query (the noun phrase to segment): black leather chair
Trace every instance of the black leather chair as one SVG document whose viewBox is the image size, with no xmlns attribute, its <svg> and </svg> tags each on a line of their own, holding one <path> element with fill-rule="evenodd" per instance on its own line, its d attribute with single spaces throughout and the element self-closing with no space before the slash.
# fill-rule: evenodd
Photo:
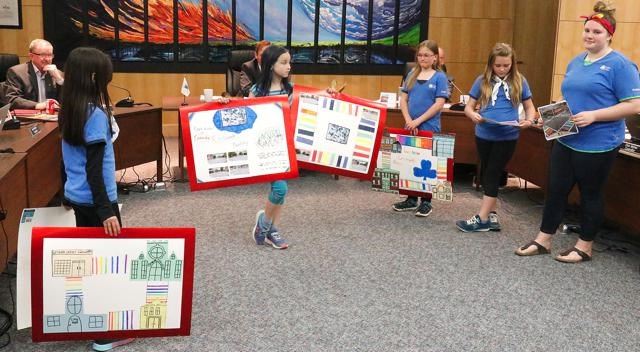
<svg viewBox="0 0 640 352">
<path fill-rule="evenodd" d="M 19 65 L 19 58 L 17 54 L 12 54 L 0 53 L 0 104 L 3 105 L 7 103 L 5 98 L 6 92 L 6 87 L 5 83 L 7 70 L 15 65 Z"/>
<path fill-rule="evenodd" d="M 253 50 L 231 50 L 228 55 L 228 63 L 226 75 L 226 91 L 232 96 L 241 96 L 240 88 L 240 81 L 241 67 L 243 63 L 253 59 L 255 51 Z"/>
</svg>

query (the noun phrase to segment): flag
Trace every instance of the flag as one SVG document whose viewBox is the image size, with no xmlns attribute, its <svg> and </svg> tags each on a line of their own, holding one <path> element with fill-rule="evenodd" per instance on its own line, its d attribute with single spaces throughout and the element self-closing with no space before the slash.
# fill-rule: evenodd
<svg viewBox="0 0 640 352">
<path fill-rule="evenodd" d="M 185 76 L 184 78 L 183 76 L 183 81 L 181 89 L 181 94 L 185 96 L 189 96 L 190 95 L 190 91 L 188 83 Z"/>
</svg>

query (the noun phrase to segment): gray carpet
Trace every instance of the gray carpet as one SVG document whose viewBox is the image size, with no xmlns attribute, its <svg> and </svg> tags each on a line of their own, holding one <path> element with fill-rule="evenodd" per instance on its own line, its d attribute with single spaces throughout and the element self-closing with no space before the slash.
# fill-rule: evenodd
<svg viewBox="0 0 640 352">
<path fill-rule="evenodd" d="M 462 173 L 456 178 L 454 203 L 434 203 L 434 212 L 426 219 L 392 211 L 390 205 L 401 197 L 369 191 L 369 183 L 346 178 L 335 180 L 325 174 L 311 174 L 292 181 L 280 227 L 291 248 L 281 251 L 264 246 L 257 247 L 250 236 L 256 211 L 263 207 L 269 185 L 254 185 L 191 193 L 185 183 L 169 184 L 168 190 L 121 196 L 124 226 L 196 227 L 197 235 L 192 336 L 139 339 L 117 351 L 555 351 L 637 351 L 640 343 L 640 291 L 639 256 L 615 251 L 595 252 L 593 261 L 577 265 L 561 264 L 548 255 L 521 259 L 513 254 L 516 247 L 534 237 L 541 217 L 541 192 L 511 187 L 501 193 L 499 214 L 504 230 L 498 233 L 464 234 L 455 229 L 454 220 L 471 217 L 479 207 L 481 195 L 469 186 L 471 180 Z M 88 341 L 33 344 L 30 339 L 31 329 L 16 331 L 12 329 L 10 351 L 89 351 Z M 574 244 L 575 235 L 556 235 L 553 253 Z M 8 278 L 0 280 L 2 307 L 8 308 Z"/>
</svg>

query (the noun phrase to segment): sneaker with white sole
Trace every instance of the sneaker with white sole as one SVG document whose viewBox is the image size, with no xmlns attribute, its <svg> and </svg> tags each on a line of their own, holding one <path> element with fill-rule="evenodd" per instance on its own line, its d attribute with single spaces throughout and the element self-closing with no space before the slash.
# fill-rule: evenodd
<svg viewBox="0 0 640 352">
<path fill-rule="evenodd" d="M 272 227 L 272 229 L 267 233 L 265 241 L 268 244 L 272 245 L 274 248 L 279 249 L 284 249 L 288 248 L 288 245 L 285 239 L 281 236 L 277 230 Z"/>
<path fill-rule="evenodd" d="M 463 232 L 485 232 L 490 230 L 490 225 L 489 220 L 483 223 L 481 219 L 478 214 L 474 216 L 468 220 L 460 220 L 456 222 L 456 225 L 459 230 Z"/>
<path fill-rule="evenodd" d="M 494 211 L 493 211 L 489 213 L 489 217 L 490 231 L 501 231 L 501 225 L 498 218 L 497 213 Z"/>
<path fill-rule="evenodd" d="M 428 216 L 432 213 L 433 209 L 431 203 L 427 201 L 422 201 L 424 202 L 421 202 L 417 209 L 415 213 L 415 216 L 423 217 L 427 217 Z"/>
<path fill-rule="evenodd" d="M 404 201 L 396 203 L 392 206 L 393 210 L 401 212 L 414 210 L 418 208 L 417 200 L 413 198 L 408 198 L 404 200 Z"/>
<path fill-rule="evenodd" d="M 135 338 L 126 338 L 128 339 L 112 340 L 96 340 L 93 342 L 92 349 L 95 351 L 108 351 L 115 348 L 129 343 L 135 340 L 133 339 Z"/>
<path fill-rule="evenodd" d="M 257 245 L 264 245 L 265 241 L 265 232 L 263 232 L 261 228 L 260 223 L 261 218 L 263 218 L 265 213 L 264 210 L 259 210 L 256 215 L 256 219 L 252 234 L 252 236 Z"/>
</svg>

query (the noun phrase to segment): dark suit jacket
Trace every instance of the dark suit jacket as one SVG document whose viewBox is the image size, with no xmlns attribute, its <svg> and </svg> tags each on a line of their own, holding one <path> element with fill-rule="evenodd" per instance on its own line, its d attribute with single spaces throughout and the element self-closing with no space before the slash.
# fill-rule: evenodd
<svg viewBox="0 0 640 352">
<path fill-rule="evenodd" d="M 240 83 L 242 95 L 244 96 L 248 96 L 252 85 L 256 83 L 258 79 L 261 72 L 256 58 L 253 59 L 242 64 L 241 69 Z"/>
<path fill-rule="evenodd" d="M 30 61 L 25 63 L 13 66 L 7 72 L 6 83 L 6 100 L 11 103 L 13 109 L 34 109 L 38 101 L 38 95 L 37 76 L 34 68 Z M 46 99 L 58 99 L 60 86 L 53 82 L 51 75 L 47 74 L 45 78 Z"/>
</svg>

